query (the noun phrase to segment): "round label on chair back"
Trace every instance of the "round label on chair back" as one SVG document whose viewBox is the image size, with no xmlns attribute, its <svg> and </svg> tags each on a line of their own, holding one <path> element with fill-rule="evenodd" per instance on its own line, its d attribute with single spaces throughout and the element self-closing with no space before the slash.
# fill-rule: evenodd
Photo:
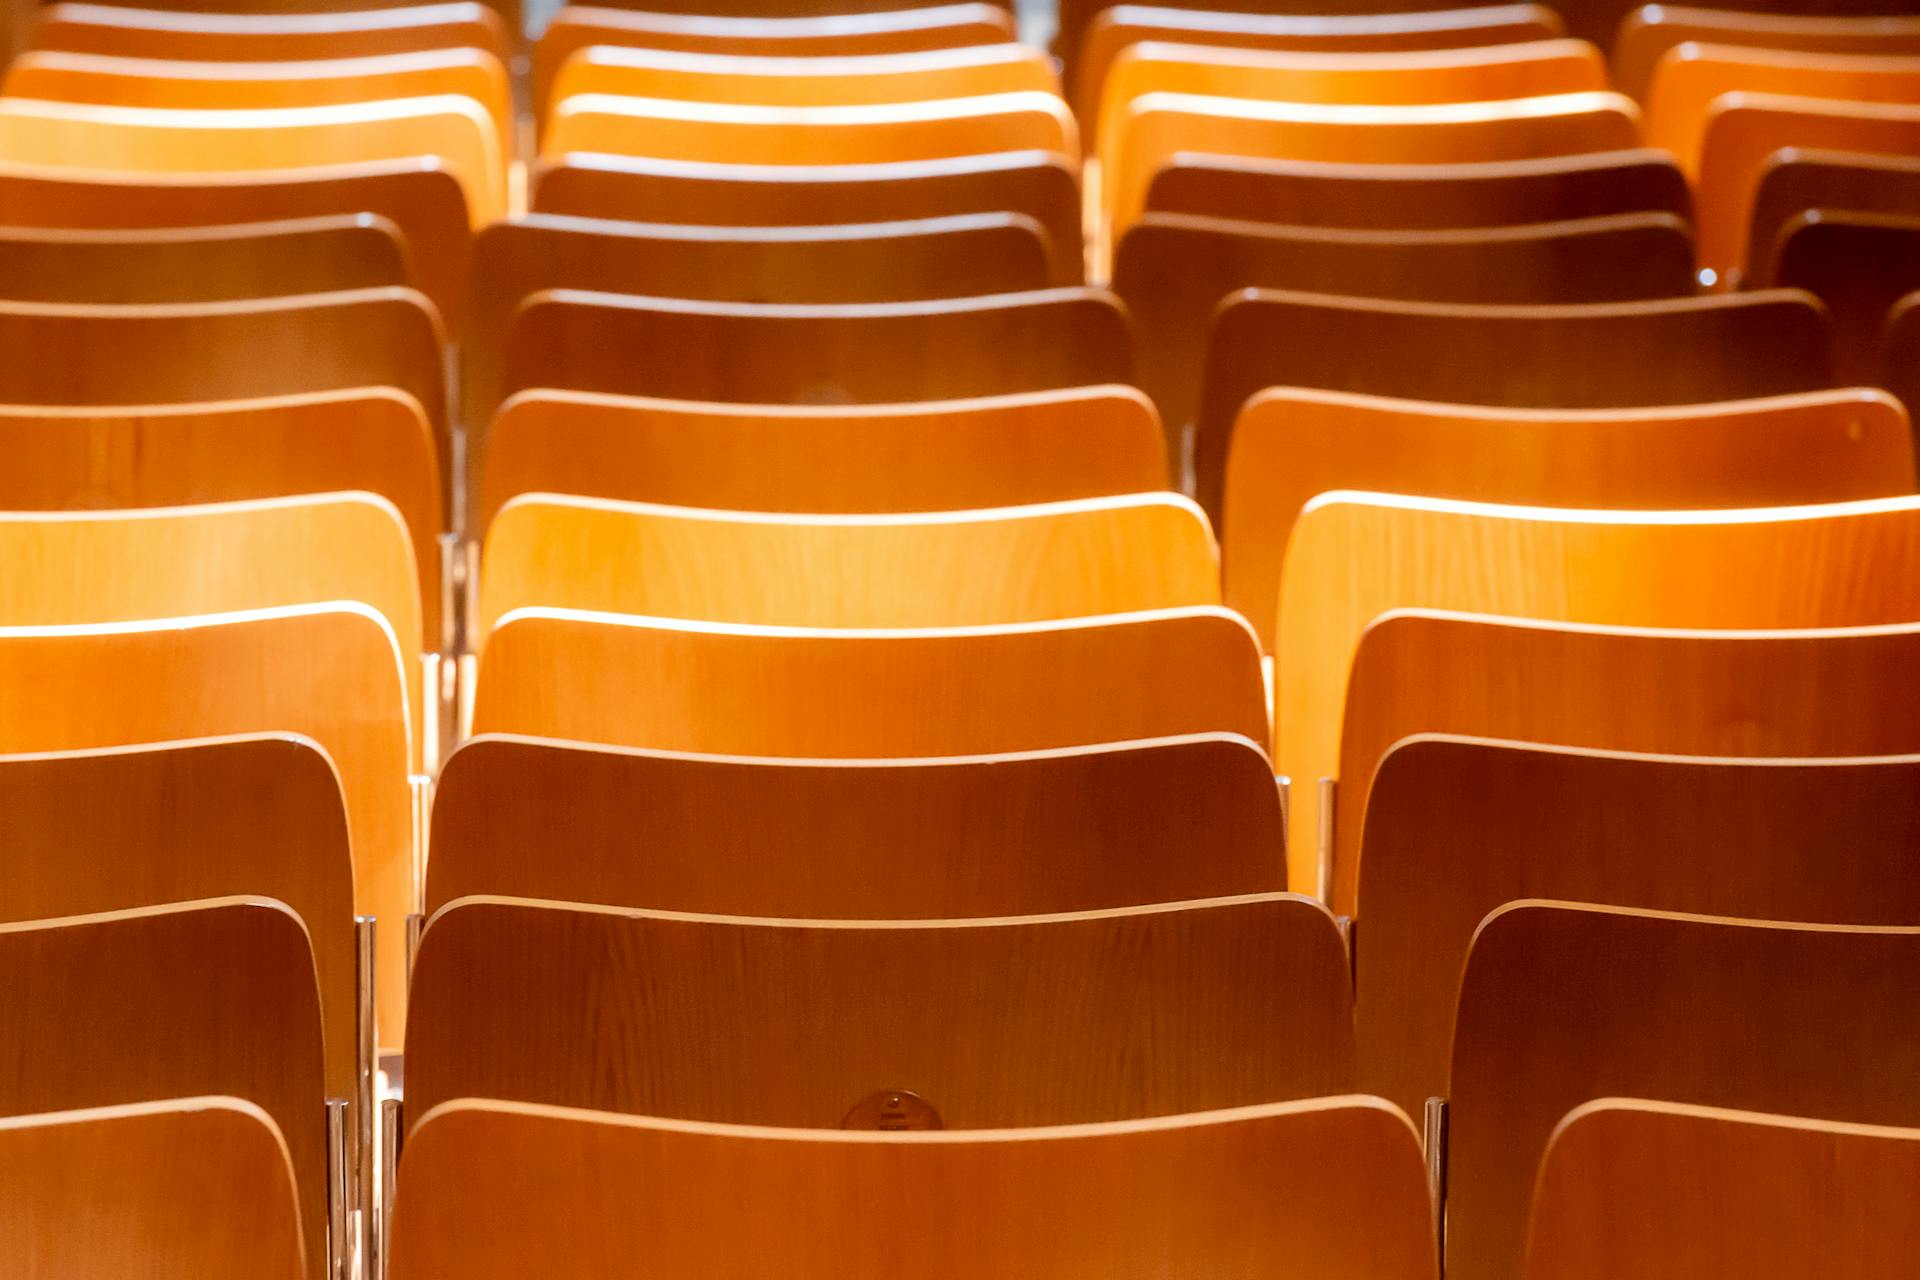
<svg viewBox="0 0 1920 1280">
<path fill-rule="evenodd" d="M 904 1090 L 883 1090 L 870 1095 L 854 1105 L 843 1118 L 841 1128 L 851 1130 L 905 1131 L 912 1130 L 937 1130 L 945 1127 L 938 1112 L 918 1094 Z"/>
</svg>

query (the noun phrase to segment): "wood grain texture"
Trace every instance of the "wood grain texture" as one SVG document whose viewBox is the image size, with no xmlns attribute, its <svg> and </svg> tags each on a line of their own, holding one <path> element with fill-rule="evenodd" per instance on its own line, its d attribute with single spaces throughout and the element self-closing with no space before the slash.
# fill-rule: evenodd
<svg viewBox="0 0 1920 1280">
<path fill-rule="evenodd" d="M 436 97 L 344 105 L 222 112 L 49 103 L 23 99 L 0 99 L 0 145 L 11 162 L 51 168 L 152 173 L 292 169 L 428 156 L 438 158 L 461 182 L 472 224 L 478 227 L 506 212 L 506 175 L 503 144 L 484 108 L 460 94 Z"/>
<path fill-rule="evenodd" d="M 1863 385 L 1883 384 L 1880 340 L 1890 313 L 1904 296 L 1920 288 L 1920 217 L 1811 209 L 1782 225 L 1771 254 L 1771 269 L 1756 269 L 1764 279 L 1814 293 L 1827 309 L 1835 339 L 1836 375 L 1846 381 Z"/>
<path fill-rule="evenodd" d="M 476 238 L 472 277 L 473 335 L 463 347 L 463 391 L 469 428 L 482 427 L 503 396 L 504 354 L 516 310 L 528 298 L 546 289 L 587 289 L 606 293 L 744 303 L 822 304 L 904 302 L 1045 289 L 1054 282 L 1055 270 L 1043 227 L 1020 214 L 981 213 L 899 223 L 841 227 L 733 228 L 632 223 L 537 214 L 489 227 Z M 484 434 L 469 458 L 485 449 Z"/>
<path fill-rule="evenodd" d="M 1669 213 L 1690 218 L 1691 200 L 1685 178 L 1669 155 L 1646 148 L 1525 160 L 1473 163 L 1384 165 L 1185 155 L 1161 167 L 1147 187 L 1146 211 L 1241 219 L 1288 225 L 1354 230 L 1437 230 L 1524 225 L 1641 212 Z"/>
<path fill-rule="evenodd" d="M 508 338 L 505 392 L 541 387 L 714 402 L 791 404 L 902 403 L 1132 382 L 1132 348 L 1124 309 L 1104 290 L 1073 288 L 930 302 L 817 306 L 709 303 L 556 290 L 537 294 L 522 306 Z M 630 358 L 635 349 L 652 353 L 645 363 Z"/>
<path fill-rule="evenodd" d="M 193 61 L 290 61 L 387 55 L 463 47 L 485 49 L 505 63 L 512 55 L 514 42 L 500 13 L 484 3 L 443 2 L 355 12 L 324 12 L 319 4 L 297 13 L 234 13 L 167 11 L 164 6 L 140 7 L 84 3 L 58 3 L 45 6 L 33 39 L 35 49 Z"/>
<path fill-rule="evenodd" d="M 1896 1275 L 1920 1249 L 1908 1208 L 1920 1194 L 1920 1129 L 1863 1125 L 1650 1101 L 1614 1099 L 1585 1104 L 1561 1123 L 1548 1148 L 1535 1194 L 1524 1275 L 1539 1280 L 1585 1280 L 1629 1274 L 1656 1280 L 1715 1273 L 1748 1275 L 1760 1280 L 1792 1280 L 1835 1274 Z"/>
<path fill-rule="evenodd" d="M 1385 13 L 1354 16 L 1220 11 L 1117 4 L 1088 14 L 1070 13 L 1079 6 L 1067 0 L 1055 49 L 1067 54 L 1075 113 L 1089 128 L 1096 122 L 1108 70 L 1128 47 L 1147 42 L 1308 53 L 1363 53 L 1475 48 L 1551 39 L 1563 33 L 1559 18 L 1546 8 L 1530 4 L 1495 5 L 1422 13 Z M 1067 30 L 1070 15 L 1081 29 Z"/>
<path fill-rule="evenodd" d="M 366 607 L 335 604 L 196 618 L 52 628 L 0 628 L 0 751 L 57 752 L 241 734 L 297 734 L 318 744 L 333 764 L 346 805 L 353 851 L 355 911 L 379 918 L 379 1016 L 386 1044 L 397 1044 L 404 1024 L 404 917 L 411 901 L 412 817 L 407 775 L 411 762 L 402 662 L 391 629 Z"/>
<path fill-rule="evenodd" d="M 1912 1126 L 1920 1119 L 1920 1021 L 1913 1017 L 1916 973 L 1920 973 L 1920 930 L 1785 924 L 1522 901 L 1493 913 L 1478 931 L 1462 978 L 1451 1067 L 1446 1271 L 1462 1280 L 1519 1275 L 1535 1172 L 1555 1127 L 1572 1107 L 1597 1098 L 1628 1096 L 1867 1123 Z"/>
<path fill-rule="evenodd" d="M 127 911 L 0 925 L 0 1016 L 15 1043 L 36 1051 L 10 1053 L 0 1071 L 0 1115 L 10 1116 L 211 1095 L 231 1095 L 257 1105 L 279 1129 L 291 1160 L 302 1223 L 325 1224 L 327 1159 L 321 1011 L 308 935 L 288 908 L 263 898 L 231 897 Z M 325 1231 L 306 1232 L 308 1275 L 323 1275 Z"/>
<path fill-rule="evenodd" d="M 1250 398 L 1269 387 L 1289 386 L 1450 403 L 1522 408 L 1591 409 L 1697 404 L 1808 392 L 1835 386 L 1826 320 L 1812 296 L 1789 290 L 1663 301 L 1546 306 L 1488 306 L 1409 302 L 1255 290 L 1238 294 L 1217 312 L 1208 341 L 1203 399 L 1196 429 L 1194 463 L 1200 501 L 1215 512 L 1233 422 Z M 1381 360 L 1382 351 L 1404 353 L 1404 359 Z"/>
<path fill-rule="evenodd" d="M 314 741 L 290 734 L 240 736 L 45 754 L 0 754 L 0 810 L 8 814 L 0 838 L 7 875 L 0 883 L 0 920 L 19 922 L 237 895 L 269 898 L 286 905 L 301 921 L 312 948 L 325 1034 L 325 1084 L 330 1097 L 354 1098 L 357 1057 L 353 868 L 346 809 L 332 762 Z"/>
<path fill-rule="evenodd" d="M 675 915 L 507 899 L 463 899 L 430 919 L 416 955 L 407 1074 L 411 1123 L 445 1100 L 485 1097 L 688 1119 L 835 1129 L 853 1105 L 877 1090 L 910 1089 L 932 1104 L 948 1129 L 1117 1121 L 1347 1092 L 1354 1072 L 1347 954 L 1331 915 L 1310 899 L 1271 895 L 1136 909 L 972 921 L 846 922 Z"/>
<path fill-rule="evenodd" d="M 1919 620 L 1920 499 L 1900 498 L 1821 506 L 1698 513 L 1578 512 L 1344 493 L 1316 498 L 1296 524 L 1282 580 L 1275 676 L 1276 764 L 1280 773 L 1297 779 L 1337 777 L 1349 671 L 1368 625 L 1394 609 L 1441 609 L 1562 622 L 1641 627 L 1763 629 L 1899 624 Z M 1293 801 L 1293 884 L 1310 886 L 1318 808 L 1317 788 L 1309 787 Z"/>
<path fill-rule="evenodd" d="M 1736 46 L 1748 49 L 1779 49 L 1806 53 L 1898 55 L 1920 53 L 1920 18 L 1890 12 L 1876 17 L 1836 14 L 1747 12 L 1660 4 L 1637 7 L 1621 24 L 1609 58 L 1617 87 L 1638 99 L 1643 99 L 1661 58 L 1675 47 L 1690 42 Z"/>
<path fill-rule="evenodd" d="M 735 56 L 865 56 L 1000 44 L 1014 40 L 1012 15 L 1007 7 L 993 3 L 959 3 L 937 6 L 900 8 L 890 12 L 848 13 L 830 19 L 808 16 L 778 18 L 638 11 L 617 7 L 569 4 L 559 9 L 534 47 L 531 62 L 531 100 L 542 109 L 551 101 L 551 86 L 561 66 L 575 52 L 598 45 Z"/>
<path fill-rule="evenodd" d="M 1373 1099 L 1336 1098 L 1153 1121 L 988 1133 L 847 1134 L 708 1125 L 480 1101 L 453 1102 L 438 1109 L 410 1138 L 396 1215 L 395 1276 L 407 1280 L 458 1275 L 480 1280 L 538 1271 L 567 1277 L 652 1256 L 681 1277 L 776 1271 L 797 1278 L 996 1275 L 1021 1280 L 1089 1275 L 1132 1278 L 1168 1273 L 1273 1277 L 1308 1274 L 1334 1280 L 1432 1280 L 1435 1264 L 1416 1137 L 1405 1119 Z"/>
<path fill-rule="evenodd" d="M 1112 236 L 1122 234 L 1143 210 L 1147 186 L 1160 166 L 1179 153 L 1200 151 L 1217 155 L 1371 163 L 1449 163 L 1524 159 L 1575 153 L 1615 151 L 1639 146 L 1637 108 L 1620 94 L 1588 92 L 1491 102 L 1370 107 L 1257 101 L 1181 94 L 1152 94 L 1131 103 L 1123 117 L 1110 123 L 1118 129 L 1115 148 L 1105 159 L 1102 175 L 1103 216 Z"/>
<path fill-rule="evenodd" d="M 529 162 L 530 206 L 536 212 L 643 222 L 719 226 L 809 226 L 907 221 L 974 213 L 1014 213 L 1033 218 L 1047 233 L 1055 284 L 1080 284 L 1083 269 L 1080 185 L 1076 166 L 1063 157 L 1043 152 L 1015 152 L 863 165 L 725 165 L 597 155 L 573 155 Z"/>
<path fill-rule="evenodd" d="M 486 894 L 732 915 L 854 919 L 975 917 L 1086 910 L 1278 890 L 1285 878 L 1279 791 L 1265 754 L 1243 737 L 1211 734 L 1040 752 L 868 761 L 684 755 L 505 736 L 471 739 L 448 759 L 436 792 L 426 906 L 428 913 L 459 897 Z"/>
<path fill-rule="evenodd" d="M 413 279 L 456 333 L 464 324 L 467 263 L 471 240 L 464 195 L 457 179 L 436 158 L 414 157 L 394 161 L 248 172 L 147 174 L 73 171 L 0 162 L 0 221 L 9 226 L 106 229 L 179 228 L 368 213 L 390 220 L 403 234 Z"/>
<path fill-rule="evenodd" d="M 139 1275 L 158 1280 L 302 1280 L 309 1275 L 294 1173 L 285 1143 L 268 1113 L 240 1099 L 204 1097 L 31 1115 L 0 1120 L 0 1238 L 6 1239 L 9 1264 L 41 1280 L 83 1280 L 107 1274 Z"/>
<path fill-rule="evenodd" d="M 1920 756 L 1877 756 L 1824 760 L 1634 754 L 1478 738 L 1424 735 L 1400 740 L 1382 760 L 1367 809 L 1356 910 L 1356 1019 L 1362 1086 L 1416 1110 L 1427 1097 L 1445 1095 L 1453 1007 L 1462 965 L 1479 920 L 1509 900 L 1543 898 L 1764 919 L 1903 925 L 1920 924 L 1920 877 L 1913 855 L 1920 842 Z"/>
<path fill-rule="evenodd" d="M 515 608 L 545 607 L 757 626 L 896 628 L 1016 624 L 1219 603 L 1218 554 L 1205 521 L 1191 501 L 1177 494 L 1144 494 L 1025 507 L 900 515 L 782 515 L 657 506 L 529 494 L 508 503 L 489 528 L 480 572 L 477 646 Z"/>
<path fill-rule="evenodd" d="M 530 610 L 506 620 L 494 633 L 480 662 L 474 732 L 515 733 L 657 749 L 721 754 L 855 758 L 976 754 L 1056 748 L 1193 733 L 1230 732 L 1264 744 L 1269 737 L 1257 641 L 1244 621 L 1222 609 L 1192 609 L 1067 623 L 907 632 L 810 631 L 669 624 L 651 620 Z"/>
<path fill-rule="evenodd" d="M 915 404 L 856 406 L 731 405 L 539 390 L 521 392 L 506 403 L 490 428 L 468 525 L 482 532 L 505 503 L 518 494 L 541 492 L 742 511 L 827 513 L 932 511 L 1007 506 L 1169 489 L 1160 422 L 1151 402 L 1131 387 L 1107 386 Z"/>
<path fill-rule="evenodd" d="M 1210 321 L 1225 300 L 1250 287 L 1443 303 L 1498 304 L 1593 303 L 1678 297 L 1693 293 L 1693 245 L 1685 223 L 1670 213 L 1633 213 L 1563 222 L 1479 229 L 1395 231 L 1284 227 L 1266 223 L 1148 212 L 1126 230 L 1116 249 L 1112 287 L 1129 308 L 1137 341 L 1139 380 L 1170 424 L 1190 425 L 1200 410 Z"/>
<path fill-rule="evenodd" d="M 1506 409 L 1274 387 L 1251 398 L 1234 424 L 1225 485 L 1222 548 L 1226 602 L 1247 616 L 1271 648 L 1284 553 L 1300 510 L 1316 495 L 1342 489 L 1545 506 L 1669 510 L 1772 506 L 1899 495 L 1915 489 L 1911 431 L 1904 409 L 1884 393 L 1857 389 L 1673 407 L 1584 410 Z"/>
</svg>

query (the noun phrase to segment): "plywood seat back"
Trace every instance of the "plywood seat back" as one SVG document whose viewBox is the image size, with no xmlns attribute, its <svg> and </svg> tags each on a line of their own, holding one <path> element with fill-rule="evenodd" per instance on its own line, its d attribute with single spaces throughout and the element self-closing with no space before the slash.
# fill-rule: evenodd
<svg viewBox="0 0 1920 1280">
<path fill-rule="evenodd" d="M 1609 62 L 1619 89 L 1643 100 L 1660 60 L 1675 47 L 1691 42 L 1810 53 L 1902 55 L 1920 53 L 1920 18 L 1888 12 L 1881 15 L 1863 15 L 1737 11 L 1660 4 L 1637 7 L 1620 25 Z"/>
<path fill-rule="evenodd" d="M 34 32 L 35 49 L 178 60 L 283 61 L 376 56 L 466 47 L 488 51 L 504 64 L 512 57 L 514 40 L 500 11 L 484 3 L 448 2 L 346 10 L 281 13 L 218 12 L 215 4 L 202 4 L 198 11 L 83 3 L 59 3 L 45 6 Z"/>
</svg>

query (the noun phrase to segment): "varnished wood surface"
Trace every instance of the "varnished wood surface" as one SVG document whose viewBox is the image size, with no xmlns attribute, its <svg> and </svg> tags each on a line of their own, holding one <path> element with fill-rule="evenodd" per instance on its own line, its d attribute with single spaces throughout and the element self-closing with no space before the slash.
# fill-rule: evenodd
<svg viewBox="0 0 1920 1280">
<path fill-rule="evenodd" d="M 1897 1275 L 1920 1251 L 1910 1207 L 1920 1196 L 1920 1129 L 1853 1124 L 1662 1102 L 1616 1099 L 1585 1104 L 1560 1124 L 1543 1162 L 1530 1221 L 1525 1276 L 1571 1280 L 1630 1275 L 1659 1280 L 1718 1273 L 1767 1280 L 1810 1280 L 1821 1275 Z"/>
<path fill-rule="evenodd" d="M 1310 899 L 1270 895 L 1121 910 L 971 921 L 812 921 L 676 915 L 508 899 L 461 899 L 429 919 L 416 956 L 407 1071 L 409 1121 L 454 1098 L 487 1097 L 687 1119 L 831 1129 L 875 1091 L 911 1090 L 933 1106 L 948 1129 L 993 1128 L 1133 1119 L 1336 1094 L 1351 1089 L 1353 1051 L 1346 951 L 1331 915 Z"/>
<path fill-rule="evenodd" d="M 1857 389 L 1663 408 L 1536 410 L 1459 405 L 1275 387 L 1254 397 L 1236 420 L 1227 468 L 1221 540 L 1226 602 L 1247 616 L 1271 648 L 1283 559 L 1295 520 L 1313 496 L 1341 489 L 1547 506 L 1668 510 L 1771 506 L 1890 496 L 1914 491 L 1915 477 L 1911 430 L 1904 409 L 1885 393 Z"/>
<path fill-rule="evenodd" d="M 520 493 L 545 492 L 740 511 L 853 512 L 960 510 L 1163 490 L 1170 486 L 1161 429 L 1151 402 L 1131 387 L 1109 386 L 915 404 L 843 406 L 730 405 L 538 390 L 521 392 L 504 405 L 490 428 L 468 525 L 483 532 L 504 503 Z"/>
<path fill-rule="evenodd" d="M 10 1053 L 0 1071 L 0 1115 L 10 1116 L 225 1094 L 256 1104 L 284 1136 L 299 1197 L 299 1222 L 325 1224 L 327 1166 L 321 1012 L 307 933 L 289 908 L 262 898 L 230 897 L 135 910 L 0 925 L 0 1015 L 14 1043 L 35 1051 Z M 323 1275 L 325 1231 L 306 1232 L 307 1274 Z"/>
<path fill-rule="evenodd" d="M 1527 160 L 1474 163 L 1382 165 L 1189 155 L 1178 156 L 1154 175 L 1147 190 L 1145 210 L 1352 230 L 1435 230 L 1519 225 L 1641 212 L 1670 213 L 1683 219 L 1690 217 L 1691 201 L 1685 178 L 1669 155 L 1644 148 Z"/>
<path fill-rule="evenodd" d="M 1066 623 L 906 632 L 860 632 L 681 625 L 604 615 L 525 610 L 497 627 L 481 660 L 473 730 L 478 733 L 516 733 L 667 750 L 770 756 L 857 757 L 957 755 L 1044 749 L 1193 733 L 1230 732 L 1264 744 L 1269 736 L 1257 642 L 1246 622 L 1222 609 L 1191 609 Z"/>
<path fill-rule="evenodd" d="M 1411 1108 L 1445 1093 L 1449 1037 L 1459 974 L 1479 920 L 1507 901 L 1535 897 L 1754 918 L 1868 924 L 1920 925 L 1920 756 L 1761 759 L 1703 754 L 1711 742 L 1672 740 L 1677 749 L 1701 749 L 1698 755 L 1653 755 L 1426 734 L 1400 740 L 1382 759 L 1367 805 L 1356 912 L 1356 1022 L 1363 1087 Z M 1835 745 L 1813 741 L 1814 727 L 1802 729 L 1807 747 Z M 1591 676 L 1569 670 L 1569 682 Z"/>
<path fill-rule="evenodd" d="M 829 227 L 742 228 L 649 224 L 537 214 L 489 227 L 476 238 L 472 270 L 473 334 L 464 347 L 464 388 L 469 428 L 478 427 L 501 400 L 502 357 L 515 312 L 525 299 L 546 289 L 589 289 L 603 293 L 744 303 L 838 304 L 912 301 L 1046 289 L 1057 274 L 1043 227 L 1023 215 L 980 213 L 907 222 Z"/>
<path fill-rule="evenodd" d="M 500 13 L 485 3 L 442 2 L 356 12 L 316 12 L 317 5 L 297 13 L 231 13 L 168 11 L 164 8 L 81 3 L 55 3 L 44 7 L 33 38 L 34 48 L 106 55 L 184 60 L 287 61 L 388 55 L 469 46 L 486 50 L 504 62 L 511 58 L 514 42 Z"/>
<path fill-rule="evenodd" d="M 1633 213 L 1563 222 L 1480 229 L 1395 231 L 1284 227 L 1266 223 L 1148 212 L 1127 229 L 1116 249 L 1112 287 L 1128 306 L 1136 335 L 1140 381 L 1169 424 L 1189 425 L 1200 408 L 1209 322 L 1222 302 L 1247 287 L 1447 303 L 1496 304 L 1592 303 L 1677 297 L 1693 293 L 1693 245 L 1685 223 L 1670 213 Z"/>
<path fill-rule="evenodd" d="M 984 1133 L 848 1134 L 712 1125 L 479 1101 L 442 1105 L 410 1137 L 396 1211 L 395 1274 L 401 1280 L 592 1274 L 645 1256 L 681 1277 L 777 1271 L 799 1279 L 994 1276 L 1030 1280 L 1086 1275 L 1135 1276 L 1153 1270 L 1268 1278 L 1308 1274 L 1332 1280 L 1433 1280 L 1435 1265 L 1417 1138 L 1405 1119 L 1373 1099 L 1341 1097 L 1152 1121 Z"/>
<path fill-rule="evenodd" d="M 1080 186 L 1075 166 L 1063 157 L 1045 152 L 1015 152 L 876 164 L 780 165 L 720 165 L 598 155 L 573 155 L 529 163 L 530 204 L 535 212 L 646 222 L 728 226 L 808 226 L 906 221 L 975 213 L 1018 213 L 1032 218 L 1047 232 L 1056 284 L 1079 284 L 1083 271 Z"/>
<path fill-rule="evenodd" d="M 1920 292 L 1907 294 L 1891 309 L 1878 346 L 1882 364 L 1880 379 L 1902 402 L 1909 405 L 1920 404 Z"/>
<path fill-rule="evenodd" d="M 1837 377 L 1849 382 L 1872 386 L 1882 382 L 1881 335 L 1890 312 L 1903 296 L 1920 288 L 1920 217 L 1812 209 L 1782 226 L 1772 253 L 1771 269 L 1757 268 L 1762 279 L 1788 287 L 1803 288 L 1819 297 L 1827 310 L 1833 330 Z"/>
<path fill-rule="evenodd" d="M 505 393 L 539 387 L 715 402 L 791 404 L 894 403 L 962 398 L 1132 382 L 1132 345 L 1123 308 L 1106 290 L 1069 288 L 931 302 L 810 306 L 697 302 L 558 290 L 537 294 L 522 306 L 508 338 Z M 630 358 L 637 349 L 653 353 L 645 363 Z"/>
<path fill-rule="evenodd" d="M 1460 404 L 1585 409 L 1691 404 L 1808 392 L 1834 386 L 1826 319 L 1810 294 L 1780 290 L 1729 296 L 1645 302 L 1538 306 L 1487 306 L 1346 298 L 1329 295 L 1257 290 L 1239 293 L 1217 313 L 1209 336 L 1203 399 L 1196 430 L 1194 463 L 1200 501 L 1216 512 L 1232 422 L 1250 398 L 1269 387 L 1290 386 Z M 1445 361 L 1419 358 L 1436 350 L 1449 353 Z"/>
<path fill-rule="evenodd" d="M 298 734 L 318 744 L 332 761 L 345 799 L 353 849 L 355 910 L 379 918 L 379 1015 L 385 1044 L 397 1044 L 404 1024 L 404 917 L 411 901 L 411 801 L 406 778 L 413 758 L 405 707 L 404 667 L 391 629 L 363 605 L 298 606 L 215 617 L 49 628 L 0 628 L 0 751 L 56 752 L 241 734 Z"/>
<path fill-rule="evenodd" d="M 1014 624 L 1219 603 L 1218 554 L 1205 520 L 1191 501 L 1177 494 L 1142 494 L 1026 507 L 898 515 L 791 515 L 721 511 L 528 494 L 509 502 L 489 527 L 480 574 L 477 643 L 512 609 L 545 607 L 760 626 L 894 628 Z"/>
<path fill-rule="evenodd" d="M 1920 930 L 1784 924 L 1555 904 L 1517 903 L 1495 912 L 1478 930 L 1464 975 L 1455 1027 L 1450 1093 L 1446 1272 L 1463 1280 L 1519 1275 L 1534 1174 L 1554 1128 L 1575 1105 L 1601 1097 L 1629 1096 L 1867 1123 L 1912 1126 L 1920 1121 L 1920 1021 L 1912 1017 L 1916 972 L 1920 972 Z"/>
<path fill-rule="evenodd" d="M 458 897 L 488 894 L 734 915 L 856 919 L 990 916 L 1085 910 L 1279 890 L 1285 879 L 1280 797 L 1267 756 L 1246 738 L 1213 734 L 1041 752 L 869 761 L 685 755 L 505 736 L 471 739 L 448 759 L 436 792 L 426 906 L 429 913 Z"/>
<path fill-rule="evenodd" d="M 25 1266 L 37 1280 L 87 1280 L 104 1275 L 141 1275 L 156 1280 L 304 1280 L 309 1275 L 295 1180 L 285 1143 L 268 1113 L 240 1099 L 204 1097 L 49 1113 L 0 1120 L 0 1229 L 12 1266 Z"/>
<path fill-rule="evenodd" d="M 470 236 L 465 199 L 459 182 L 437 158 L 413 157 L 394 161 L 247 172 L 146 174 L 78 171 L 0 162 L 0 223 L 11 226 L 96 229 L 175 228 L 367 213 L 390 220 L 403 234 L 414 281 L 456 331 L 464 324 L 466 278 Z"/>
<path fill-rule="evenodd" d="M 1575 623 L 1682 628 L 1751 629 L 1880 625 L 1920 621 L 1916 562 L 1920 560 L 1920 499 L 1900 498 L 1821 506 L 1698 513 L 1579 512 L 1345 493 L 1317 498 L 1296 524 L 1282 580 L 1275 676 L 1277 771 L 1297 779 L 1336 777 L 1350 665 L 1368 626 L 1392 609 L 1443 609 Z M 1313 885 L 1311 850 L 1318 812 L 1317 788 L 1310 787 L 1292 803 L 1294 885 Z"/>
<path fill-rule="evenodd" d="M 1690 42 L 1736 46 L 1749 49 L 1781 49 L 1808 53 L 1901 55 L 1920 53 L 1920 18 L 1889 13 L 1882 16 L 1852 16 L 1837 14 L 1747 12 L 1660 4 L 1640 6 L 1620 26 L 1609 60 L 1617 86 L 1636 98 L 1643 98 L 1660 59 L 1675 47 Z"/>
<path fill-rule="evenodd" d="M 1802 148 L 1785 148 L 1771 155 L 1762 167 L 1749 219 L 1749 243 L 1754 247 L 1752 271 L 1736 282 L 1770 283 L 1763 273 L 1773 266 L 1784 230 L 1810 210 L 1912 216 L 1915 198 L 1920 198 L 1920 158 Z"/>
</svg>

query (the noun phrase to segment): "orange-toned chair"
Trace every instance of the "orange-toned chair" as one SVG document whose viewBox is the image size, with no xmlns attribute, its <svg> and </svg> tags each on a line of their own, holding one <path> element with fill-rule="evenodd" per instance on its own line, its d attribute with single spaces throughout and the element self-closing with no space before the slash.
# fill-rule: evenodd
<svg viewBox="0 0 1920 1280">
<path fill-rule="evenodd" d="M 1660 59 L 1675 47 L 1689 42 L 1821 54 L 1894 56 L 1920 54 L 1920 18 L 1891 11 L 1881 15 L 1867 15 L 1866 5 L 1855 11 L 1862 15 L 1754 12 L 1751 5 L 1738 10 L 1660 4 L 1637 7 L 1619 26 L 1610 61 L 1617 86 L 1637 99 L 1644 99 Z"/>
</svg>

